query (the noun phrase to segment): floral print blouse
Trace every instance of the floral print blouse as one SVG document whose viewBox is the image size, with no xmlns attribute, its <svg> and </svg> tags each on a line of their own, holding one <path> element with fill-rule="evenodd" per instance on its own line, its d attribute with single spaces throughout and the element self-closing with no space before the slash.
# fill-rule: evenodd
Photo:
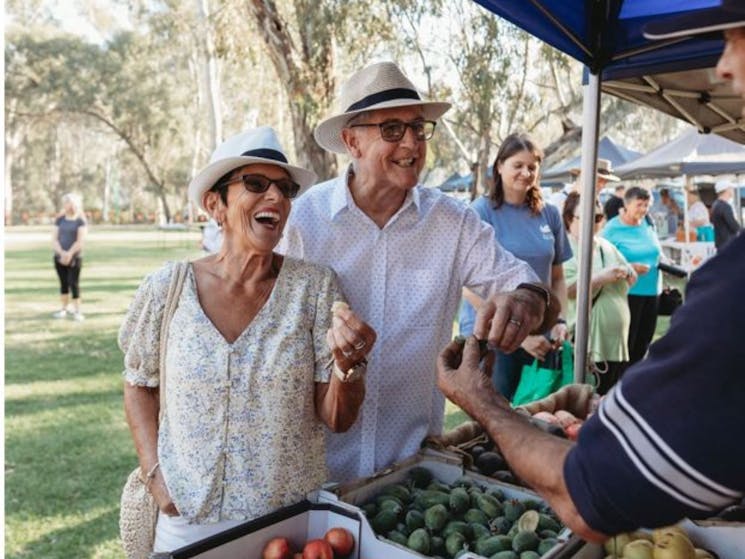
<svg viewBox="0 0 745 559">
<path fill-rule="evenodd" d="M 327 268 L 286 257 L 269 298 L 245 331 L 232 343 L 227 343 L 205 314 L 198 299 L 192 265 L 189 269 L 167 338 L 165 414 L 159 428 L 158 455 L 165 481 L 174 503 L 184 518 L 196 523 L 251 519 L 298 501 L 326 480 L 325 449 L 325 428 L 315 412 L 314 398 L 315 382 L 329 382 L 330 371 L 324 368 L 331 355 L 325 337 L 331 322 L 333 301 L 343 300 L 335 274 Z M 133 385 L 154 387 L 159 385 L 159 333 L 173 262 L 148 276 L 140 285 L 119 332 L 119 344 L 124 354 L 124 379 Z"/>
</svg>

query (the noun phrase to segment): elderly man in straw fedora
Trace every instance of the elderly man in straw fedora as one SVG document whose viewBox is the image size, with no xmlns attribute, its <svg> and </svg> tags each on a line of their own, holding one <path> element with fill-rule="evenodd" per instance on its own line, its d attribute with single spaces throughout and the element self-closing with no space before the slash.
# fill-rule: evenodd
<svg viewBox="0 0 745 559">
<path fill-rule="evenodd" d="M 348 154 L 352 162 L 340 176 L 315 186 L 296 201 L 282 242 L 286 254 L 329 266 L 336 271 L 351 305 L 378 332 L 378 342 L 369 356 L 366 398 L 359 421 L 345 434 L 330 434 L 326 451 L 332 480 L 343 480 L 368 475 L 416 452 L 425 436 L 442 432 L 445 399 L 435 385 L 436 353 L 449 341 L 462 287 L 468 287 L 498 307 L 488 338 L 495 347 L 513 352 L 529 332 L 542 331 L 558 310 L 549 290 L 539 284 L 530 267 L 501 248 L 494 240 L 493 231 L 474 211 L 434 189 L 423 188 L 417 181 L 426 159 L 427 141 L 433 137 L 438 119 L 451 107 L 449 103 L 424 101 L 413 84 L 394 63 L 384 62 L 365 67 L 351 76 L 341 88 L 337 113 L 319 124 L 314 133 L 316 141 L 328 151 Z"/>
</svg>

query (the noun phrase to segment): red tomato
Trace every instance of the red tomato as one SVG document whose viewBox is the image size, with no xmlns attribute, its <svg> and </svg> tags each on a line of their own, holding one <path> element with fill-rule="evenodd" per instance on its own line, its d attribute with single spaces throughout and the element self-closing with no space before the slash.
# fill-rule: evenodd
<svg viewBox="0 0 745 559">
<path fill-rule="evenodd" d="M 354 548 L 355 542 L 353 535 L 349 530 L 341 527 L 333 527 L 325 534 L 324 539 L 329 543 L 333 550 L 336 557 L 340 558 L 345 557 L 351 553 Z"/>
<path fill-rule="evenodd" d="M 262 553 L 262 559 L 292 559 L 292 553 L 289 542 L 286 538 L 278 537 L 269 541 L 265 546 Z"/>
<path fill-rule="evenodd" d="M 314 539 L 307 542 L 303 550 L 303 559 L 334 559 L 334 555 L 333 550 L 329 543 L 322 539 Z"/>
</svg>

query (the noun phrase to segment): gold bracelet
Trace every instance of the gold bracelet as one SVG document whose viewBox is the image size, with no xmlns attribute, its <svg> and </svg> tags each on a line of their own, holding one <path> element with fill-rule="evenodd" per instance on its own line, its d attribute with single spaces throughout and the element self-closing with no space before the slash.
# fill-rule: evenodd
<svg viewBox="0 0 745 559">
<path fill-rule="evenodd" d="M 150 485 L 154 479 L 156 470 L 158 469 L 160 465 L 157 461 L 154 466 L 147 472 L 145 482 L 144 484 L 147 491 L 150 492 Z"/>
</svg>

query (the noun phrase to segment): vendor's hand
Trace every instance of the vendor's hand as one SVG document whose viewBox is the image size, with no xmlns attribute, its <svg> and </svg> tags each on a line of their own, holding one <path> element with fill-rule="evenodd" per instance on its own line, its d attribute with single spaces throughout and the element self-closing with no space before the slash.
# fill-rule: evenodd
<svg viewBox="0 0 745 559">
<path fill-rule="evenodd" d="M 458 406 L 474 419 L 478 419 L 478 410 L 495 405 L 509 406 L 508 402 L 496 392 L 489 377 L 484 374 L 479 367 L 481 356 L 478 340 L 475 336 L 469 336 L 465 340 L 453 341 L 444 348 L 439 355 L 437 362 L 437 382 L 439 388 L 447 398 Z"/>
<path fill-rule="evenodd" d="M 531 335 L 526 338 L 521 345 L 522 348 L 532 356 L 542 361 L 545 360 L 546 356 L 554 347 L 552 343 L 543 335 Z"/>
<path fill-rule="evenodd" d="M 630 265 L 635 272 L 639 275 L 643 275 L 649 272 L 650 268 L 650 266 L 642 263 L 631 263 Z"/>
<path fill-rule="evenodd" d="M 545 303 L 540 296 L 530 291 L 522 289 L 506 293 L 500 293 L 488 299 L 481 305 L 477 314 L 473 332 L 479 340 L 487 339 L 491 347 L 499 349 L 506 353 L 510 353 L 517 349 L 528 334 L 536 330 L 543 323 L 545 308 Z"/>
<path fill-rule="evenodd" d="M 327 333 L 327 343 L 338 368 L 344 372 L 357 364 L 369 354 L 376 340 L 376 333 L 374 329 L 362 320 L 345 303 L 334 303 L 332 326 Z"/>
<path fill-rule="evenodd" d="M 168 516 L 180 516 L 180 514 L 172 500 L 166 486 L 165 481 L 160 468 L 156 468 L 155 475 L 149 486 L 150 492 L 158 505 L 160 512 Z"/>
<path fill-rule="evenodd" d="M 552 349 L 557 349 L 562 346 L 563 342 L 567 340 L 569 336 L 567 324 L 562 322 L 560 323 L 556 323 L 551 329 L 549 334 L 552 341 Z"/>
</svg>

